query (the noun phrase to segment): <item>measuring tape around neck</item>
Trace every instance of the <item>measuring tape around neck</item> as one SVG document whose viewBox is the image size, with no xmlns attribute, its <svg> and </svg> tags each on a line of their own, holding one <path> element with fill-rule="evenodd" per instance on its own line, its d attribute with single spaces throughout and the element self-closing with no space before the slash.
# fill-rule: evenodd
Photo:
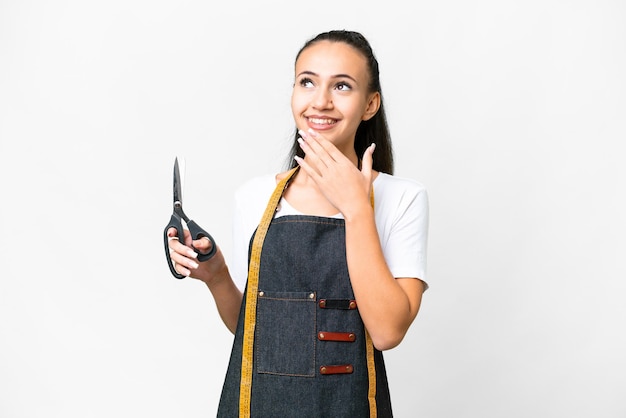
<svg viewBox="0 0 626 418">
<path fill-rule="evenodd" d="M 241 370 L 239 409 L 239 418 L 250 418 L 250 405 L 252 384 L 253 364 L 253 349 L 256 320 L 256 311 L 257 303 L 258 283 L 260 267 L 260 259 L 263 243 L 271 222 L 274 216 L 276 208 L 289 181 L 298 169 L 298 166 L 289 172 L 277 185 L 269 201 L 254 238 L 251 251 L 246 294 L 246 304 L 244 316 L 244 325 Z"/>
<path fill-rule="evenodd" d="M 256 313 L 261 250 L 270 224 L 275 214 L 276 208 L 290 179 L 298 172 L 299 166 L 289 171 L 285 177 L 278 183 L 269 201 L 257 230 L 252 244 L 246 294 L 246 304 L 244 316 L 244 324 L 239 401 L 239 418 L 249 418 L 251 413 L 251 400 L 253 365 L 253 350 L 256 321 Z M 376 401 L 376 375 L 374 359 L 374 347 L 369 333 L 365 329 L 366 341 L 366 350 L 368 374 L 368 400 L 370 407 L 370 418 L 376 418 L 377 414 Z M 371 203 L 374 208 L 373 187 L 371 193 Z"/>
</svg>

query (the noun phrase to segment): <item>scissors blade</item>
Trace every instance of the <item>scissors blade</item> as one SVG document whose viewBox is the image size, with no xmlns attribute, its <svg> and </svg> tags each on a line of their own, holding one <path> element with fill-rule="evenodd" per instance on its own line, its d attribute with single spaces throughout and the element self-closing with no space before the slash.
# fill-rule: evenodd
<svg viewBox="0 0 626 418">
<path fill-rule="evenodd" d="M 175 205 L 177 202 L 182 206 L 182 188 L 183 190 L 182 183 L 183 179 L 181 175 L 181 172 L 179 164 L 178 157 L 175 158 L 173 177 L 173 200 Z M 182 159 L 182 165 L 184 171 L 184 159 Z"/>
</svg>

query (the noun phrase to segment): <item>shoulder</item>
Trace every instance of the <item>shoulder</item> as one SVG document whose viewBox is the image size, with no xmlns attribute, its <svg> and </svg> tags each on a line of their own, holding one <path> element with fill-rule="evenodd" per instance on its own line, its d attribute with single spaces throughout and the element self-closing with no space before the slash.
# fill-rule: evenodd
<svg viewBox="0 0 626 418">
<path fill-rule="evenodd" d="M 427 197 L 427 191 L 425 186 L 420 182 L 413 179 L 391 175 L 384 173 L 379 173 L 374 182 L 374 190 L 376 195 L 389 199 L 405 197 L 406 198 L 415 198 L 418 196 Z"/>
<path fill-rule="evenodd" d="M 237 188 L 235 192 L 235 200 L 246 200 L 253 199 L 257 197 L 262 197 L 267 198 L 268 194 L 272 192 L 276 185 L 276 176 L 268 173 L 268 174 L 261 175 L 248 179 Z"/>
<path fill-rule="evenodd" d="M 408 178 L 394 176 L 384 173 L 380 173 L 374 181 L 374 197 L 376 217 L 382 222 L 396 222 L 403 219 L 424 219 L 428 218 L 429 206 L 428 196 L 426 188 L 421 182 Z"/>
<path fill-rule="evenodd" d="M 268 202 L 268 200 L 276 186 L 275 177 L 272 173 L 251 178 L 245 181 L 237 187 L 234 193 L 234 225 L 236 230 L 244 234 L 245 238 L 243 240 L 247 246 L 247 241 L 257 225 L 263 214 Z"/>
</svg>

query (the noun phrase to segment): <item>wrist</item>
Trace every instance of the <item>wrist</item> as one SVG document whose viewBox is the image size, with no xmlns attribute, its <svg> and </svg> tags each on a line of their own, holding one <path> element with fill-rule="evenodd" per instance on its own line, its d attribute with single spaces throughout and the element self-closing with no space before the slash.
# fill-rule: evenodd
<svg viewBox="0 0 626 418">
<path fill-rule="evenodd" d="M 223 285 L 225 283 L 232 282 L 232 280 L 227 266 L 228 265 L 224 264 L 215 270 L 206 272 L 200 280 L 204 282 L 210 290 L 212 290 Z"/>
<path fill-rule="evenodd" d="M 374 219 L 374 213 L 373 209 L 369 203 L 365 204 L 361 204 L 342 213 L 347 226 L 349 224 L 360 223 L 365 221 Z"/>
</svg>

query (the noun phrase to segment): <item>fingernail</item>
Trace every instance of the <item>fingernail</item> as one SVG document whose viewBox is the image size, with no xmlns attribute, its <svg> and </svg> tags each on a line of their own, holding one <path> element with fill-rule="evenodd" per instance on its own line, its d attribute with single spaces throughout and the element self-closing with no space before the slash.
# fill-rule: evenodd
<svg viewBox="0 0 626 418">
<path fill-rule="evenodd" d="M 197 269 L 199 266 L 200 265 L 194 262 L 191 262 L 188 264 L 192 267 L 190 268 Z"/>
<path fill-rule="evenodd" d="M 188 256 L 193 258 L 197 258 L 198 254 L 195 252 L 191 250 L 188 250 L 187 253 Z"/>
<path fill-rule="evenodd" d="M 298 156 L 294 156 L 294 160 L 299 163 L 303 162 L 302 161 L 302 158 Z"/>
<path fill-rule="evenodd" d="M 374 144 L 373 142 L 370 146 L 372 152 L 375 150 L 376 146 L 375 142 Z"/>
<path fill-rule="evenodd" d="M 297 140 L 299 144 L 303 145 L 305 142 L 303 138 L 298 138 Z"/>
<path fill-rule="evenodd" d="M 298 134 L 303 138 L 307 137 L 306 136 L 306 133 L 302 130 L 298 130 Z"/>
<path fill-rule="evenodd" d="M 316 137 L 314 136 L 317 136 L 317 133 L 311 128 L 309 128 L 308 130 L 308 134 L 309 132 L 312 136 Z"/>
</svg>

